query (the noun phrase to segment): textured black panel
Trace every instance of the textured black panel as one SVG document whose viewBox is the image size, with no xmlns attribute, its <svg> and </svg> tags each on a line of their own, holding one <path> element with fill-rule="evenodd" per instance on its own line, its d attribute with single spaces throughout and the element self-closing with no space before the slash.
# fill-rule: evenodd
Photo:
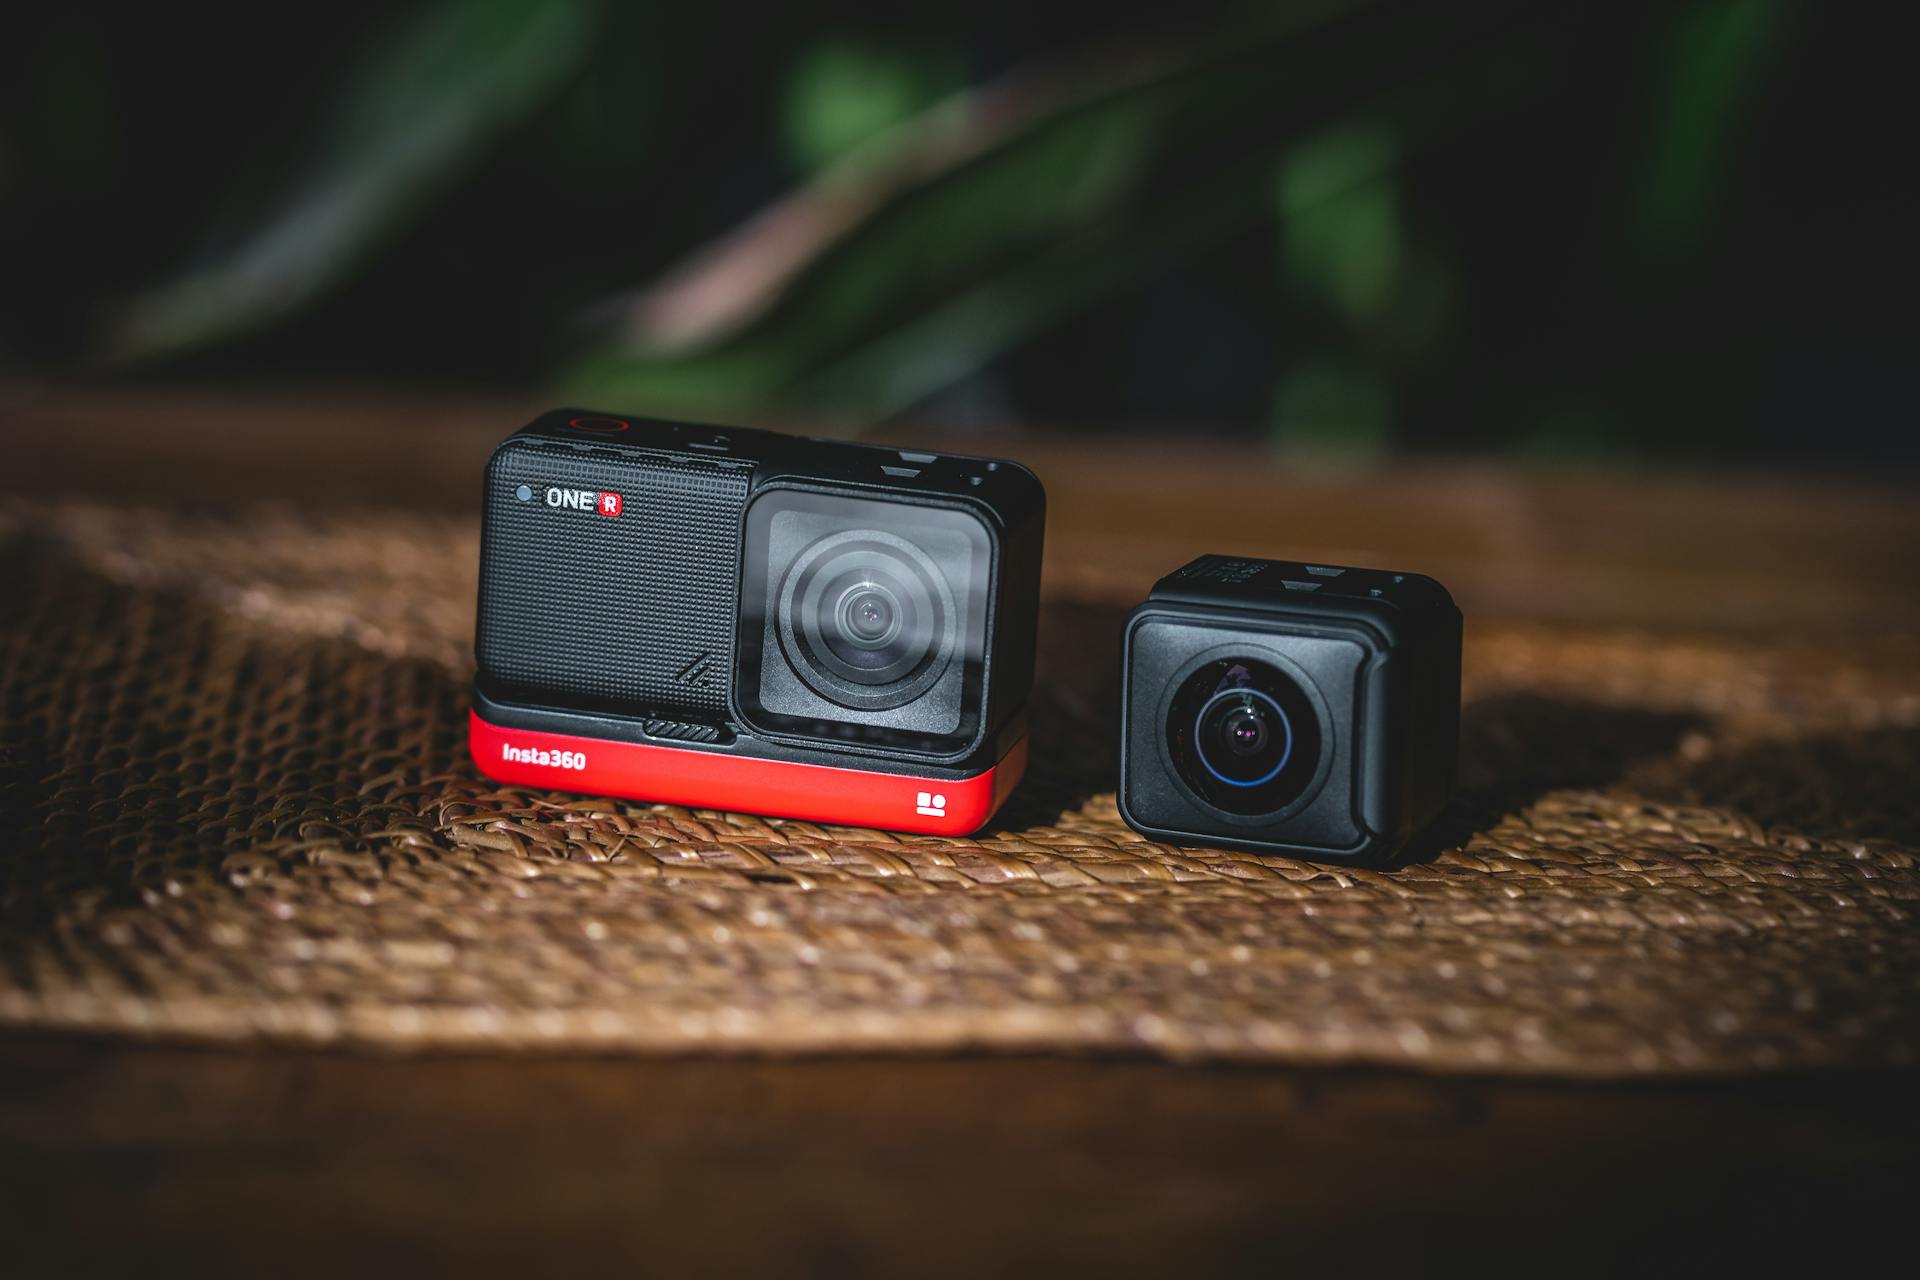
<svg viewBox="0 0 1920 1280">
<path fill-rule="evenodd" d="M 692 456 L 656 457 L 519 440 L 502 447 L 490 464 L 487 482 L 488 521 L 482 554 L 480 627 L 476 643 L 481 672 L 503 690 L 537 691 L 544 700 L 646 710 L 697 719 L 724 719 L 730 683 L 742 509 L 749 487 L 748 470 Z M 620 494 L 618 517 L 548 504 L 550 488 Z"/>
</svg>

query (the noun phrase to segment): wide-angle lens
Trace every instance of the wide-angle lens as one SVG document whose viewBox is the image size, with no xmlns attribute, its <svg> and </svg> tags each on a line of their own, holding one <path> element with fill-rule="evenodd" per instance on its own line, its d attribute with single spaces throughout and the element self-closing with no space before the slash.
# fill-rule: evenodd
<svg viewBox="0 0 1920 1280">
<path fill-rule="evenodd" d="M 1288 715 L 1270 695 L 1251 688 L 1229 688 L 1218 691 L 1197 713 L 1194 746 L 1202 764 L 1214 777 L 1229 785 L 1252 787 L 1269 780 L 1284 767 L 1291 750 L 1293 735 Z"/>
<path fill-rule="evenodd" d="M 953 648 L 954 605 L 951 591 L 926 553 L 906 539 L 879 531 L 854 529 L 827 536 L 803 550 L 789 569 L 780 599 L 783 638 L 796 673 L 818 692 L 844 705 L 877 709 L 900 705 L 919 695 L 944 668 Z"/>
<path fill-rule="evenodd" d="M 1184 678 L 1170 703 L 1166 727 L 1169 751 L 1181 780 L 1205 803 L 1231 813 L 1250 816 L 1278 812 L 1298 799 L 1318 776 L 1322 733 L 1315 706 L 1296 680 L 1271 663 L 1253 657 L 1230 657 L 1207 662 Z"/>
</svg>

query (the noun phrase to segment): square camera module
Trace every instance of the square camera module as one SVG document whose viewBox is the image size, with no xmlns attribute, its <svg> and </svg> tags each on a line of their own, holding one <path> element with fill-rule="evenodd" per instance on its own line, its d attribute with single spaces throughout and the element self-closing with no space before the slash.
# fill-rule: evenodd
<svg viewBox="0 0 1920 1280">
<path fill-rule="evenodd" d="M 1207 555 L 1162 580 L 1130 618 L 1124 633 L 1120 811 L 1132 827 L 1153 838 L 1287 853 L 1319 860 L 1378 865 L 1390 861 L 1441 811 L 1452 789 L 1458 738 L 1460 615 L 1442 586 L 1418 575 Z"/>
<path fill-rule="evenodd" d="M 982 520 L 968 510 L 801 489 L 772 488 L 757 496 L 747 511 L 741 582 L 739 708 L 743 719 L 768 736 L 826 739 L 935 756 L 964 754 L 981 734 L 992 544 Z"/>
</svg>

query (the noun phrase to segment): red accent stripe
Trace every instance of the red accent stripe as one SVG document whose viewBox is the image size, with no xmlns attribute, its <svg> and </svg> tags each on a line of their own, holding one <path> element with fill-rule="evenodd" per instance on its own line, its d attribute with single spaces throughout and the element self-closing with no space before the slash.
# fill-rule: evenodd
<svg viewBox="0 0 1920 1280">
<path fill-rule="evenodd" d="M 470 711 L 470 750 L 476 766 L 488 777 L 512 784 L 907 832 L 956 836 L 972 834 L 985 825 L 1023 775 L 1028 742 L 1023 735 L 996 766 L 962 780 L 932 779 L 802 763 L 745 758 L 678 748 L 500 727 Z M 920 813 L 920 793 L 945 798 L 941 817 Z M 580 767 L 560 764 L 561 752 L 580 756 Z M 546 753 L 549 763 L 530 762 L 524 753 Z"/>
</svg>

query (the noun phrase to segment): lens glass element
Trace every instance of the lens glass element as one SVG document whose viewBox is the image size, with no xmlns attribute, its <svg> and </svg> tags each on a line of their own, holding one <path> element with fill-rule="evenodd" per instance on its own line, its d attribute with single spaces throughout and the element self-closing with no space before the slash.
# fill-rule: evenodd
<svg viewBox="0 0 1920 1280">
<path fill-rule="evenodd" d="M 1169 751 L 1181 780 L 1205 803 L 1234 814 L 1251 816 L 1277 812 L 1296 802 L 1317 776 L 1322 739 L 1315 707 L 1295 679 L 1269 663 L 1251 657 L 1230 657 L 1207 663 L 1185 678 L 1170 703 L 1166 727 Z"/>
<path fill-rule="evenodd" d="M 849 588 L 842 596 L 841 611 L 843 627 L 852 643 L 863 648 L 879 648 L 899 632 L 899 607 L 892 593 L 878 583 L 864 582 Z"/>
<path fill-rule="evenodd" d="M 783 643 L 788 644 L 796 673 L 818 693 L 844 706 L 871 709 L 900 705 L 919 695 L 944 668 L 954 648 L 952 591 L 937 565 L 913 542 L 881 530 L 851 530 L 831 534 L 812 543 L 794 560 L 782 584 L 779 608 Z"/>
</svg>

